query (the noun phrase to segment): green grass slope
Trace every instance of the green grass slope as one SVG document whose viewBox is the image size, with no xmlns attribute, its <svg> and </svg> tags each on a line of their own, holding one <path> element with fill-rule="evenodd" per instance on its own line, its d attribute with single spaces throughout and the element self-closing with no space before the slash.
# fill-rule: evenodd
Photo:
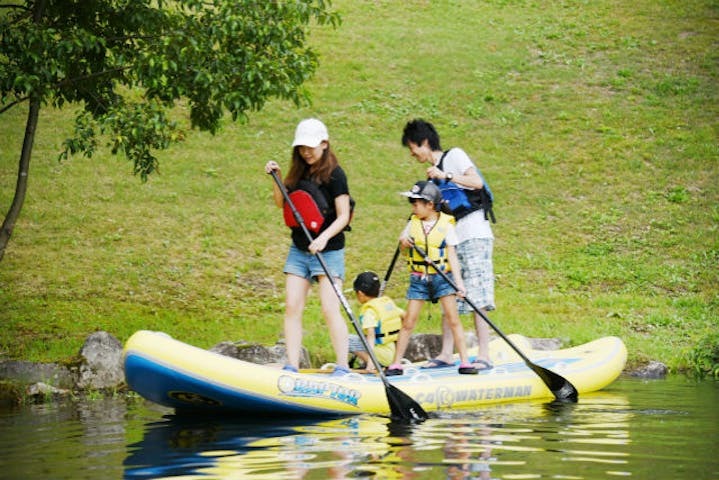
<svg viewBox="0 0 719 480">
<path fill-rule="evenodd" d="M 289 243 L 289 233 L 271 199 L 272 180 L 262 170 L 268 158 L 287 166 L 294 127 L 301 118 L 318 115 L 329 127 L 332 145 L 347 173 L 357 206 L 347 250 L 347 288 L 356 274 L 370 268 L 384 275 L 410 208 L 397 193 L 423 177 L 423 169 L 399 143 L 404 122 L 419 116 L 437 125 L 444 147 L 461 146 L 475 159 L 495 193 L 496 324 L 506 333 L 561 338 L 573 345 L 606 335 L 619 335 L 628 345 L 631 363 L 658 358 L 676 369 L 687 368 L 687 357 L 697 343 L 716 344 L 719 339 L 719 165 L 719 44 L 719 4 L 715 1 L 580 1 L 536 2 L 528 0 L 458 1 L 339 1 L 334 2 L 344 19 L 340 29 L 317 28 L 311 35 L 323 63 L 309 87 L 314 103 L 302 109 L 276 101 L 241 125 L 228 122 L 217 136 L 193 132 L 184 143 L 160 153 L 161 171 L 144 184 L 130 174 L 131 164 L 105 150 L 91 159 L 78 156 L 59 164 L 56 159 L 63 139 L 71 134 L 72 111 L 43 111 L 31 167 L 27 199 L 0 269 L 0 357 L 48 361 L 71 357 L 91 331 L 106 330 L 123 340 L 139 328 L 160 330 L 204 348 L 226 339 L 275 343 L 282 331 L 284 281 L 281 269 Z M 4 213 L 13 196 L 25 114 L 16 108 L 0 121 L 0 207 Z M 334 358 L 314 293 L 304 319 L 305 341 L 316 363 Z M 438 333 L 440 313 L 437 306 L 427 306 L 416 331 Z M 398 264 L 387 292 L 402 301 L 406 271 Z"/>
</svg>

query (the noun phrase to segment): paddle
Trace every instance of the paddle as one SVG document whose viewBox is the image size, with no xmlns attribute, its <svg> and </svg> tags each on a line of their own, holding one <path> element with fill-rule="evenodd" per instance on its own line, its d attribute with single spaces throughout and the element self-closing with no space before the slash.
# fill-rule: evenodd
<svg viewBox="0 0 719 480">
<path fill-rule="evenodd" d="M 422 421 L 427 419 L 428 415 L 417 402 L 389 382 L 383 372 L 382 367 L 369 345 L 362 329 L 354 316 L 347 300 L 336 283 L 321 253 L 317 251 L 316 255 L 337 296 L 360 339 L 384 385 L 388 403 L 390 407 L 392 419 Z M 291 200 L 287 191 L 274 169 L 271 173 L 284 198 L 285 202 L 289 205 L 295 219 L 300 226 L 310 242 L 313 240 L 312 236 L 295 206 Z"/>
<path fill-rule="evenodd" d="M 401 250 L 401 244 L 398 244 L 393 257 L 382 282 L 381 283 L 379 291 L 379 296 L 382 296 L 384 292 L 396 262 Z"/>
<path fill-rule="evenodd" d="M 478 313 L 483 319 L 503 340 L 507 342 L 524 361 L 526 365 L 536 373 L 542 380 L 559 401 L 566 401 L 577 402 L 578 398 L 578 392 L 574 386 L 567 380 L 563 377 L 530 361 L 518 347 L 478 308 L 473 303 L 468 297 L 463 300 L 468 303 L 474 311 Z M 414 244 L 413 246 L 423 258 L 427 265 L 431 265 L 453 288 L 456 292 L 460 291 L 452 279 L 436 265 L 422 248 Z"/>
<path fill-rule="evenodd" d="M 397 247 L 386 273 L 384 279 L 380 285 L 379 296 L 382 296 L 386 288 L 387 283 L 388 283 L 396 262 L 401 251 L 401 243 L 398 243 Z M 409 222 L 411 215 L 407 219 Z"/>
</svg>

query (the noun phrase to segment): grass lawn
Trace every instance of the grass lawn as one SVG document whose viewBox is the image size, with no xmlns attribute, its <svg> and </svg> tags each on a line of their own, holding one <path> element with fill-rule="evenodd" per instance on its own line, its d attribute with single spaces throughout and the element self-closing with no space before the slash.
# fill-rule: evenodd
<svg viewBox="0 0 719 480">
<path fill-rule="evenodd" d="M 632 364 L 657 358 L 676 370 L 690 368 L 689 354 L 700 341 L 719 342 L 719 5 L 716 0 L 676 1 L 639 0 L 535 2 L 520 0 L 457 1 L 340 1 L 333 2 L 344 21 L 338 29 L 316 28 L 310 40 L 321 55 L 321 68 L 308 86 L 314 103 L 302 108 L 274 100 L 243 124 L 228 122 L 216 136 L 192 131 L 185 142 L 160 153 L 160 172 L 144 184 L 131 174 L 131 163 L 104 150 L 90 159 L 78 156 L 61 163 L 56 160 L 63 140 L 71 134 L 73 110 L 42 110 L 23 210 L 0 268 L 0 357 L 47 361 L 71 358 L 91 331 L 107 330 L 123 341 L 137 329 L 162 330 L 183 341 L 207 348 L 225 339 L 275 343 L 282 331 L 284 280 L 281 271 L 290 235 L 271 199 L 272 181 L 262 167 L 271 158 L 288 167 L 293 128 L 300 119 L 315 115 L 328 124 L 332 145 L 347 173 L 357 206 L 347 249 L 347 288 L 356 274 L 369 269 L 385 274 L 410 208 L 398 193 L 423 177 L 423 169 L 399 143 L 404 122 L 419 116 L 436 124 L 444 147 L 461 146 L 478 164 L 495 194 L 495 235 L 496 309 L 491 318 L 504 332 L 563 339 L 568 346 L 611 334 L 625 340 Z M 25 117 L 23 106 L 4 113 L 0 125 L 0 208 L 5 212 L 13 197 Z M 316 364 L 334 357 L 315 294 L 304 317 L 305 342 Z M 437 307 L 426 307 L 416 331 L 438 333 L 440 313 Z M 403 304 L 406 274 L 398 265 L 387 292 Z"/>
</svg>

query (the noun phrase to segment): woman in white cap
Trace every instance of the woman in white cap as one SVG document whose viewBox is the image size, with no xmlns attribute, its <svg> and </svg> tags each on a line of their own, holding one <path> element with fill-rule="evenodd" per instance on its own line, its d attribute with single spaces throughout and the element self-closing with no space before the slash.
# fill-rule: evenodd
<svg viewBox="0 0 719 480">
<path fill-rule="evenodd" d="M 309 118 L 301 121 L 297 126 L 293 143 L 290 169 L 283 182 L 290 192 L 302 184 L 312 183 L 318 188 L 322 198 L 316 199 L 328 207 L 320 226 L 311 232 L 313 238 L 310 242 L 303 230 L 296 226 L 292 228 L 292 244 L 283 270 L 286 275 L 286 306 L 284 324 L 284 331 L 287 354 L 286 370 L 298 371 L 302 337 L 302 317 L 307 295 L 314 281 L 319 283 L 319 295 L 323 312 L 336 356 L 334 375 L 343 375 L 349 372 L 348 363 L 348 329 L 340 310 L 340 302 L 315 253 L 320 252 L 340 288 L 345 276 L 345 264 L 344 257 L 345 237 L 344 232 L 349 223 L 351 213 L 349 188 L 346 176 L 330 146 L 327 128 L 320 120 Z M 284 208 L 284 197 L 277 184 L 274 184 L 273 198 L 278 207 Z M 276 172 L 281 175 L 279 165 L 274 161 L 269 161 L 265 166 L 266 173 Z"/>
</svg>

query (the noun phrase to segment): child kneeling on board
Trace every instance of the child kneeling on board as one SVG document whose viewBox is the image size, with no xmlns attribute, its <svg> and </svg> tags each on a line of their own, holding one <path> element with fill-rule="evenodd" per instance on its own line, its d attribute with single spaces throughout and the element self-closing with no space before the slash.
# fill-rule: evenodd
<svg viewBox="0 0 719 480">
<path fill-rule="evenodd" d="M 394 358 L 396 347 L 396 342 L 405 314 L 403 310 L 397 306 L 391 298 L 379 294 L 380 286 L 380 279 L 375 272 L 366 271 L 358 275 L 354 281 L 353 286 L 357 299 L 360 303 L 359 322 L 364 332 L 368 344 L 373 351 L 380 365 L 385 366 L 389 365 Z M 367 370 L 372 371 L 376 368 L 358 335 L 349 335 L 349 348 L 350 352 L 364 362 Z"/>
</svg>

